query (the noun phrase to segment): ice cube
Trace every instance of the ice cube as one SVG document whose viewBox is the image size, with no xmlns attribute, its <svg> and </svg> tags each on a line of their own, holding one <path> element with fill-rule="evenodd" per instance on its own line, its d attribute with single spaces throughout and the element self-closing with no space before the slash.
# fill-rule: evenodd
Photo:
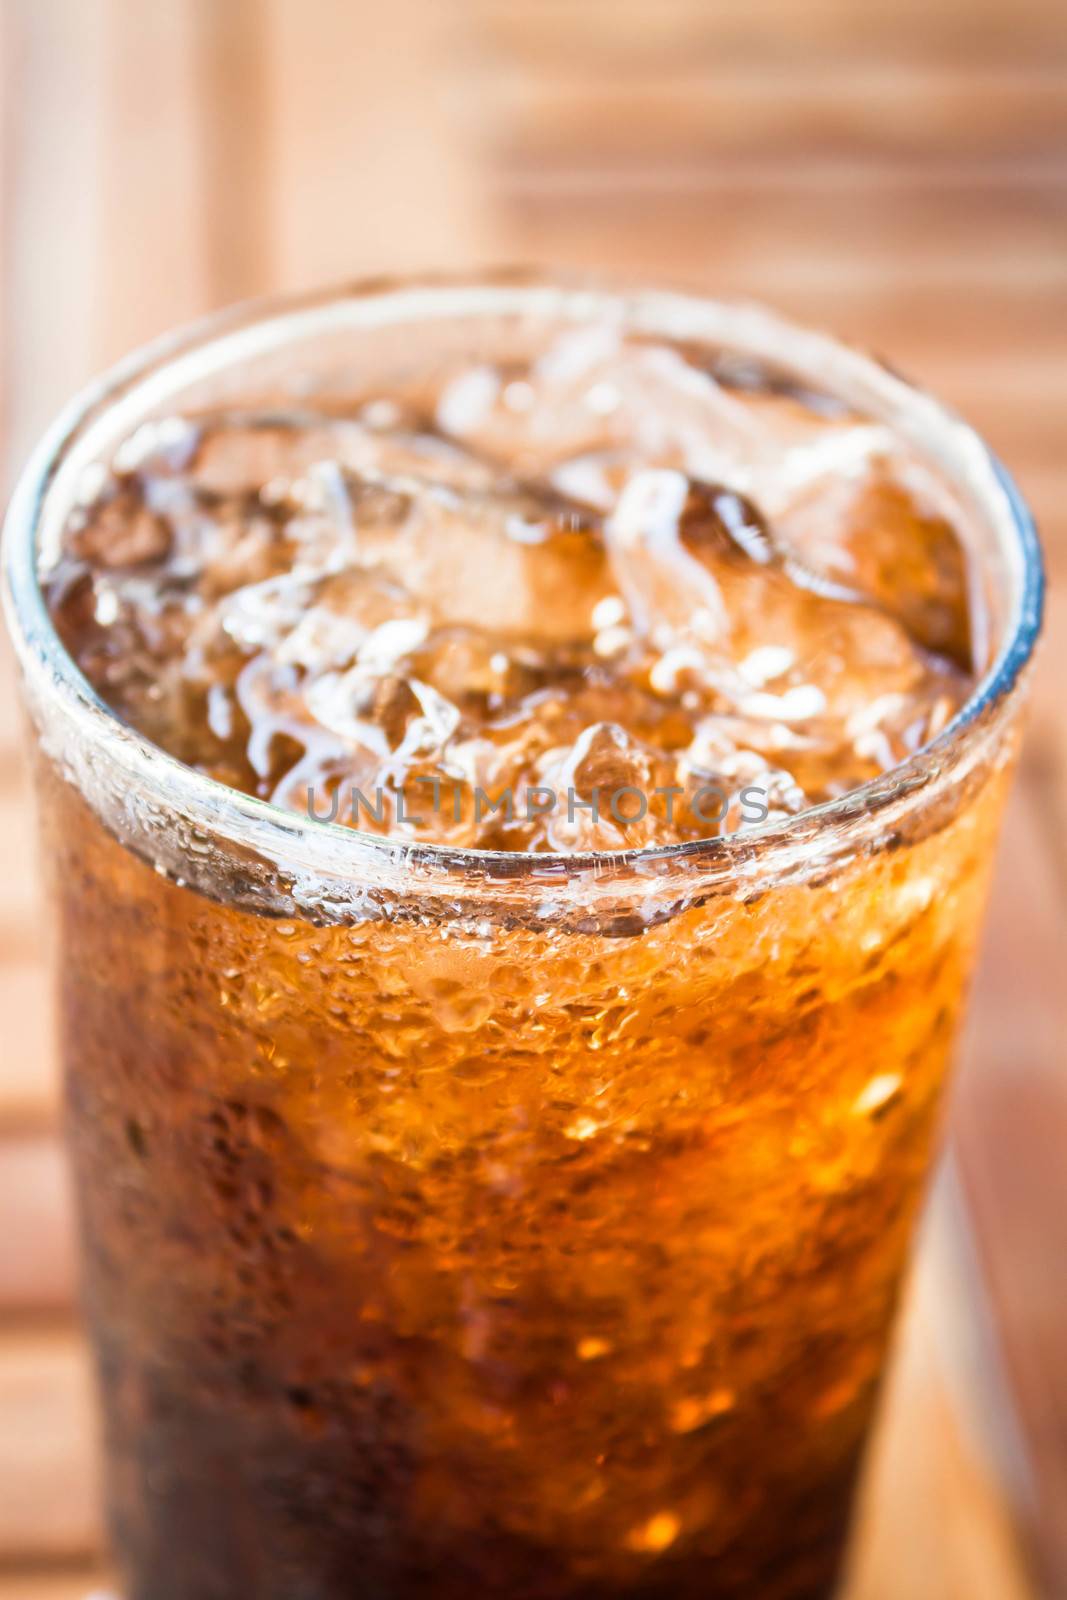
<svg viewBox="0 0 1067 1600">
<path fill-rule="evenodd" d="M 596 523 L 585 509 L 546 491 L 541 494 L 505 483 L 493 494 L 403 478 L 394 481 L 411 494 L 410 513 L 399 528 L 361 532 L 363 556 L 404 584 L 441 623 L 481 627 L 502 635 L 563 642 L 588 635 L 593 608 L 612 589 L 611 577 Z"/>
<path fill-rule="evenodd" d="M 707 566 L 690 555 L 680 534 L 691 486 L 685 473 L 669 469 L 650 469 L 634 474 L 604 527 L 611 568 L 637 628 L 662 650 L 691 639 L 717 645 L 729 627 L 719 584 Z"/>
<path fill-rule="evenodd" d="M 552 753 L 540 766 L 538 781 L 553 797 L 553 806 L 544 819 L 544 836 L 549 848 L 558 850 L 599 851 L 629 849 L 674 837 L 674 831 L 666 817 L 664 794 L 656 792 L 669 786 L 674 775 L 672 764 L 617 723 L 601 722 L 585 728 L 570 748 Z"/>
<path fill-rule="evenodd" d="M 708 370 L 692 364 L 677 350 L 624 336 L 611 320 L 562 333 L 522 376 L 523 403 L 516 407 L 510 400 L 513 385 L 483 367 L 444 388 L 445 409 L 438 408 L 438 422 L 495 459 L 513 463 L 521 473 L 547 475 L 572 458 L 623 447 L 633 460 L 702 470 L 721 478 L 723 465 L 750 457 L 760 427 L 748 407 L 717 382 Z"/>
</svg>

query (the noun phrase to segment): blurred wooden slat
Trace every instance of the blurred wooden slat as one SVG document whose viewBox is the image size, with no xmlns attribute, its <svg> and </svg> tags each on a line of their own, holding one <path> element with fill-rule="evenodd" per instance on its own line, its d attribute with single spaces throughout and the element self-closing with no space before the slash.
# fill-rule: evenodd
<svg viewBox="0 0 1067 1600">
<path fill-rule="evenodd" d="M 152 4 L 131 6 L 127 0 L 107 0 L 99 22 L 109 43 L 101 131 L 105 142 L 91 267 L 96 283 L 96 362 L 112 361 L 135 345 L 199 313 L 210 300 L 198 47 L 194 0 L 152 0 Z"/>
<path fill-rule="evenodd" d="M 15 670 L 12 648 L 6 632 L 0 633 L 0 771 L 13 772 L 22 755 L 24 728 L 16 697 Z"/>
<path fill-rule="evenodd" d="M 567 184 L 551 180 L 515 189 L 513 221 L 544 259 L 560 248 L 565 259 L 595 260 L 596 241 L 605 251 L 623 234 L 630 239 L 642 268 L 658 262 L 660 271 L 696 267 L 740 293 L 777 287 L 795 295 L 822 288 L 854 299 L 885 294 L 901 314 L 928 294 L 990 296 L 990 307 L 1031 292 L 1045 297 L 1053 338 L 1059 333 L 1054 313 L 1064 293 L 1067 270 L 1063 248 L 1067 218 L 1067 180 L 1034 191 L 1010 190 L 998 197 L 996 225 L 991 225 L 989 199 L 978 189 L 930 185 L 887 194 L 860 181 L 835 187 L 791 182 L 788 165 L 779 167 L 775 184 L 757 190 L 741 181 L 718 196 L 714 180 L 698 172 L 692 185 L 669 187 L 650 182 L 602 183 L 596 169 L 576 163 Z M 976 299 L 957 311 L 969 314 L 976 335 L 982 327 L 984 305 Z M 898 315 L 900 329 L 906 328 L 907 314 Z"/>
<path fill-rule="evenodd" d="M 0 961 L 36 959 L 41 949 L 41 909 L 39 901 L 36 843 L 24 772 L 0 769 L 0 883 L 4 887 L 0 899 Z"/>
<path fill-rule="evenodd" d="M 980 1259 L 996 1310 L 1000 1342 L 1022 1419 L 1031 1465 L 1035 1499 L 1030 1529 L 1050 1596 L 1067 1593 L 1067 1370 L 1064 1363 L 1063 1264 L 1067 1257 L 1067 1207 L 1064 1203 L 1064 1151 L 1067 1146 L 1067 1082 L 1046 1070 L 1017 1042 L 1011 1060 L 1015 1072 L 986 1074 L 961 1094 L 954 1124 L 960 1164 L 980 1246 Z"/>
<path fill-rule="evenodd" d="M 5 1422 L 0 1434 L 0 1549 L 8 1565 L 18 1560 L 70 1560 L 95 1556 L 101 1543 L 93 1444 L 95 1432 L 88 1364 L 82 1341 L 72 1333 L 25 1334 L 0 1337 L 0 1414 Z"/>
<path fill-rule="evenodd" d="M 65 1159 L 56 1136 L 43 1136 L 0 1139 L 0 1217 L 9 1219 L 0 1236 L 0 1304 L 8 1314 L 17 1313 L 69 1312 L 73 1301 L 75 1269 L 70 1199 Z"/>
<path fill-rule="evenodd" d="M 7 482 L 56 407 L 98 370 L 141 342 L 196 316 L 227 295 L 255 292 L 257 283 L 241 285 L 242 274 L 256 270 L 268 281 L 262 237 L 251 225 L 256 150 L 240 148 L 240 133 L 252 133 L 238 112 L 227 117 L 216 95 L 208 118 L 202 97 L 244 58 L 231 30 L 240 17 L 240 0 L 208 9 L 207 0 L 153 0 L 151 5 L 131 5 L 128 0 L 12 0 L 4 19 L 4 75 L 9 118 L 20 128 L 19 158 L 9 184 L 5 246 L 7 433 L 4 456 Z M 233 219 L 229 237 L 222 232 L 222 218 Z M 245 110 L 254 97 L 233 95 Z"/>
<path fill-rule="evenodd" d="M 3 1019 L 3 1050 L 0 1056 L 0 1134 L 33 1132 L 54 1126 L 57 1113 L 58 1091 L 52 1024 L 53 998 L 52 984 L 43 958 L 22 961 L 15 955 L 0 961 L 0 1015 Z M 6 1214 L 0 1202 L 0 1217 Z M 0 1307 L 4 1296 L 0 1286 Z M 0 1166 L 3 1147 L 0 1143 Z"/>
<path fill-rule="evenodd" d="M 7 293 L 18 312 L 8 320 L 8 476 L 60 402 L 126 349 L 203 308 L 207 293 L 190 0 L 154 0 L 150 6 L 131 6 L 123 0 L 13 0 L 5 24 L 5 87 L 24 140 L 12 185 L 5 243 Z"/>
<path fill-rule="evenodd" d="M 1000 1347 L 1021 1415 L 1022 1429 L 1033 1464 L 1032 1532 L 1050 1596 L 1067 1592 L 1067 1370 L 1064 1364 L 1064 1263 L 1067 1259 L 1067 1086 L 1063 1073 L 1064 1044 L 1067 1039 L 1067 992 L 1062 979 L 1067 946 L 1067 842 L 1062 831 L 1067 811 L 1067 726 L 1063 714 L 1063 688 L 1067 673 L 1067 606 L 1061 593 L 1050 600 L 1051 626 L 1035 674 L 1030 741 L 1024 757 L 1024 779 L 1009 810 L 968 1038 L 967 1067 L 954 1096 L 953 1145 L 974 1224 L 975 1247 L 994 1311 Z"/>
<path fill-rule="evenodd" d="M 1000 1484 L 962 1432 L 960 1412 L 952 1405 L 953 1386 L 946 1381 L 945 1364 L 962 1358 L 944 1325 L 946 1304 L 956 1283 L 955 1243 L 943 1199 L 939 1193 L 927 1221 L 891 1380 L 884 1398 L 882 1422 L 859 1515 L 859 1534 L 854 1569 L 845 1600 L 1031 1600 L 1032 1588 Z"/>
<path fill-rule="evenodd" d="M 198 146 L 202 166 L 203 214 L 201 220 L 210 290 L 203 303 L 227 303 L 261 292 L 270 283 L 269 222 L 273 176 L 266 163 L 264 148 L 269 119 L 264 6 L 258 0 L 193 0 L 199 113 Z"/>
<path fill-rule="evenodd" d="M 96 282 L 91 264 L 99 214 L 107 44 L 101 23 L 103 0 L 17 0 L 2 13 L 4 120 L 9 135 L 6 153 L 5 236 L 3 241 L 5 434 L 0 485 L 1 493 L 60 399 L 85 381 L 95 364 Z"/>
<path fill-rule="evenodd" d="M 272 125 L 267 159 L 271 168 L 273 269 L 276 286 L 344 279 L 361 273 L 468 264 L 498 254 L 501 236 L 494 230 L 476 148 L 469 144 L 460 102 L 470 89 L 463 75 L 463 7 L 412 0 L 393 0 L 369 14 L 366 6 L 333 4 L 331 0 L 264 0 Z"/>
<path fill-rule="evenodd" d="M 833 73 L 823 64 L 801 76 L 793 64 L 744 66 L 680 56 L 673 73 L 650 71 L 642 51 L 594 84 L 569 49 L 549 73 L 513 71 L 495 83 L 495 107 L 505 127 L 505 151 L 521 164 L 571 165 L 577 153 L 586 164 L 658 163 L 705 158 L 719 164 L 786 155 L 794 164 L 823 158 L 933 160 L 938 167 L 974 158 L 1018 161 L 1062 156 L 1067 140 L 1067 67 L 1036 64 L 1024 69 L 991 65 L 974 71 L 846 63 Z"/>
<path fill-rule="evenodd" d="M 1034 680 L 1030 718 L 1031 736 L 1024 750 L 1024 775 L 1034 803 L 1035 824 L 1041 833 L 1036 852 L 1046 870 L 1042 880 L 1044 895 L 1057 895 L 1062 925 L 1067 913 L 1067 720 L 1064 714 L 1064 685 L 1067 681 L 1067 564 L 1053 565 L 1051 587 L 1047 599 L 1046 627 Z M 1061 491 L 1059 529 L 1067 534 L 1067 481 Z M 1067 557 L 1067 536 L 1059 549 Z M 1060 985 L 1054 985 L 1051 993 L 1059 995 Z M 1048 1058 L 1053 1064 L 1058 1060 L 1054 1052 Z"/>
<path fill-rule="evenodd" d="M 1058 763 L 1062 775 L 1065 739 L 1061 709 L 1065 668 L 1064 633 L 1058 633 L 1045 642 L 1035 676 L 1030 743 L 1023 756 L 1021 780 L 1010 799 L 1004 825 L 965 1040 L 966 1069 L 960 1080 L 961 1095 L 974 1082 L 1001 1079 L 1012 1089 L 1021 1078 L 1045 1070 L 1058 1076 L 1062 1068 L 1062 1049 L 1067 1036 L 1067 991 L 1062 980 L 1064 953 L 1067 948 L 1067 886 L 1063 874 L 1063 856 L 1050 832 L 1064 820 L 1063 793 L 1057 793 L 1057 817 L 1049 817 L 1029 764 Z M 999 1177 L 999 1163 L 989 1165 L 990 1181 Z"/>
<path fill-rule="evenodd" d="M 744 6 L 713 0 L 546 0 L 466 0 L 490 37 L 517 57 L 546 71 L 564 55 L 587 62 L 591 77 L 612 72 L 621 60 L 638 53 L 649 64 L 696 58 L 738 64 L 784 62 L 799 70 L 860 61 L 941 62 L 974 68 L 990 61 L 1025 64 L 1045 60 L 1063 61 L 1066 48 L 1061 11 L 1047 0 L 1023 0 L 1006 7 L 1001 0 L 945 0 L 933 7 L 928 0 L 872 0 L 860 7 L 837 0 L 747 0 Z"/>
<path fill-rule="evenodd" d="M 107 1582 L 95 1562 L 78 1562 L 71 1565 L 70 1570 L 48 1573 L 42 1573 L 24 1569 L 13 1575 L 6 1575 L 0 1569 L 0 1600 L 119 1600 L 117 1591 L 106 1586 Z"/>
</svg>

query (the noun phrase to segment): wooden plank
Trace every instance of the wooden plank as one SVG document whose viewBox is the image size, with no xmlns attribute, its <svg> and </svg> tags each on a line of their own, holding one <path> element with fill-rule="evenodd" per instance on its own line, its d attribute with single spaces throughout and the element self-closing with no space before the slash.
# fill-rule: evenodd
<svg viewBox="0 0 1067 1600">
<path fill-rule="evenodd" d="M 58 1080 L 54 1041 L 52 980 L 44 959 L 20 959 L 15 951 L 0 961 L 0 1016 L 3 1020 L 3 1050 L 0 1054 L 0 1135 L 15 1132 L 33 1132 L 53 1127 L 58 1110 Z"/>
<path fill-rule="evenodd" d="M 814 161 L 932 160 L 936 169 L 966 160 L 1008 156 L 1018 165 L 1029 159 L 1062 161 L 1067 134 L 1067 69 L 1041 62 L 1022 68 L 991 64 L 975 71 L 871 62 L 797 73 L 795 64 L 717 62 L 680 55 L 671 71 L 656 70 L 639 51 L 612 73 L 591 77 L 587 65 L 568 48 L 547 70 L 531 71 L 518 62 L 509 74 L 484 81 L 485 113 L 497 123 L 507 158 L 527 166 L 570 166 L 578 151 L 586 164 L 650 163 L 707 157 L 723 163 L 786 157 L 794 167 Z"/>
<path fill-rule="evenodd" d="M 1034 1499 L 1030 1532 L 1039 1555 L 1047 1594 L 1063 1594 L 1067 1588 L 1067 1534 L 1062 1513 L 1067 1500 L 1067 1466 L 1062 1445 L 1067 1427 L 1067 1380 L 1063 1360 L 1063 1263 L 1067 1249 L 1067 1198 L 1063 1154 L 1067 1139 L 1067 1088 L 1047 1063 L 1017 1053 L 1009 1060 L 1014 1071 L 977 1077 L 960 1096 L 954 1123 L 958 1158 L 975 1223 L 979 1257 L 996 1312 L 999 1340 L 1017 1403 L 1032 1473 Z"/>
<path fill-rule="evenodd" d="M 1046 868 L 1038 890 L 1036 879 L 1016 896 L 1026 904 L 1030 893 L 1040 894 L 1041 919 L 1032 932 L 1031 943 L 1038 927 L 1055 942 L 1057 927 L 1062 935 L 1067 923 L 1067 795 L 1067 724 L 1063 712 L 1064 684 L 1067 680 L 1067 594 L 1062 563 L 1055 559 L 1060 552 L 1054 549 L 1047 596 L 1045 625 L 1031 691 L 1029 715 L 1029 735 L 1024 749 L 1023 768 L 1027 786 L 1032 796 L 1035 837 L 1034 853 L 1042 858 Z M 1067 481 L 1060 488 L 1060 505 L 1067 508 Z M 1067 528 L 1067 517 L 1060 528 Z"/>
<path fill-rule="evenodd" d="M 57 406 L 91 375 L 95 353 L 95 249 L 101 176 L 106 49 L 103 0 L 17 0 L 4 12 L 4 99 L 7 124 L 19 130 L 18 149 L 9 158 L 3 249 L 5 304 L 5 429 L 0 488 L 5 487 Z"/>
<path fill-rule="evenodd" d="M 79 1563 L 73 1569 L 42 1573 L 26 1569 L 6 1574 L 0 1569 L 0 1600 L 119 1600 L 118 1592 L 107 1585 L 107 1578 L 96 1562 Z"/>
<path fill-rule="evenodd" d="M 0 634 L 0 773 L 14 772 L 17 762 L 21 760 L 26 732 L 16 694 L 16 672 L 11 644 L 5 628 Z"/>
<path fill-rule="evenodd" d="M 198 140 L 203 166 L 203 227 L 211 303 L 223 304 L 267 292 L 272 285 L 269 226 L 273 174 L 262 157 L 270 116 L 266 67 L 264 12 L 258 0 L 193 0 L 198 98 Z"/>
<path fill-rule="evenodd" d="M 938 1194 L 924 1230 L 910 1297 L 859 1512 L 859 1527 L 852 1574 L 843 1600 L 1028 1600 L 1033 1593 L 1002 1488 L 965 1428 L 957 1400 L 958 1382 L 947 1377 L 946 1362 L 959 1363 L 962 1352 L 950 1344 L 952 1308 L 966 1292 L 954 1259 L 942 1194 Z"/>
<path fill-rule="evenodd" d="M 980 287 L 1004 300 L 1029 291 L 1063 294 L 1067 268 L 1062 247 L 1067 206 L 1067 178 L 1031 192 L 998 191 L 994 199 L 967 189 L 932 184 L 884 194 L 858 171 L 853 185 L 837 187 L 791 181 L 788 166 L 779 170 L 777 185 L 758 190 L 742 183 L 721 196 L 699 171 L 694 182 L 663 184 L 637 175 L 611 181 L 578 158 L 565 185 L 551 179 L 514 190 L 514 223 L 549 225 L 562 241 L 571 229 L 576 240 L 610 246 L 614 235 L 625 234 L 668 271 L 672 259 L 705 260 L 705 274 L 726 275 L 734 262 L 774 271 L 784 283 L 792 274 L 802 288 L 812 280 L 867 289 L 905 284 L 913 297 L 930 288 L 959 293 Z M 501 181 L 501 204 L 507 203 L 509 179 Z"/>
<path fill-rule="evenodd" d="M 834 0 L 808 0 L 802 8 L 790 0 L 747 0 L 745 5 L 710 5 L 701 0 L 545 0 L 465 0 L 479 26 L 499 48 L 532 63 L 556 62 L 564 52 L 589 63 L 591 71 L 609 72 L 637 52 L 649 63 L 673 62 L 681 55 L 740 64 L 750 61 L 790 63 L 798 74 L 838 63 L 937 61 L 974 67 L 989 61 L 1024 63 L 1064 55 L 1063 9 L 1049 0 L 1024 0 L 1008 9 L 998 0 L 945 0 L 933 8 L 922 0 L 876 0 L 861 7 Z"/>
<path fill-rule="evenodd" d="M 0 883 L 4 887 L 0 898 L 0 960 L 35 960 L 42 950 L 37 844 L 25 775 L 21 770 L 14 773 L 0 771 Z"/>
<path fill-rule="evenodd" d="M 1063 1264 L 1067 1250 L 1067 1087 L 1063 1079 L 1063 1044 L 1067 1036 L 1067 999 L 1062 980 L 1063 954 L 1067 946 L 1067 855 L 1063 830 L 1067 815 L 1067 742 L 1062 713 L 1064 675 L 1067 670 L 1067 608 L 1061 594 L 1050 595 L 1050 628 L 1035 675 L 1030 738 L 1024 761 L 1024 780 L 1010 809 L 992 901 L 971 1033 L 968 1066 L 958 1086 L 953 1117 L 954 1152 L 974 1220 L 975 1248 L 996 1318 L 998 1339 L 1019 1412 L 1022 1437 L 1034 1470 L 1030 1530 L 1043 1570 L 1044 1591 L 1052 1595 L 1067 1592 L 1067 1532 L 1063 1516 L 1067 1487 L 1063 1440 L 1067 1435 L 1067 1386 L 1063 1362 L 1065 1308 Z"/>
<path fill-rule="evenodd" d="M 201 114 L 195 13 L 191 0 L 153 0 L 152 5 L 130 5 L 127 0 L 109 0 L 103 20 L 107 41 L 106 95 L 100 121 L 105 142 L 95 240 L 97 363 L 109 362 L 141 342 L 201 313 L 210 302 L 203 160 L 199 139 Z"/>
<path fill-rule="evenodd" d="M 0 1555 L 8 1566 L 19 1560 L 76 1560 L 94 1556 L 101 1544 L 94 1448 L 95 1429 L 88 1361 L 83 1342 L 74 1333 L 26 1334 L 0 1336 L 0 1459 Z"/>
<path fill-rule="evenodd" d="M 0 1219 L 0 1315 L 66 1313 L 72 1308 L 75 1286 L 75 1255 L 68 1172 L 57 1136 L 43 1136 L 0 1139 Z"/>
<path fill-rule="evenodd" d="M 57 1095 L 52 1027 L 51 987 L 44 960 L 35 827 L 26 757 L 28 731 L 17 702 L 14 661 L 7 635 L 0 637 L 0 875 L 5 889 L 0 907 L 0 1013 L 4 1043 L 0 1055 L 0 1133 L 44 1127 L 54 1123 Z M 0 1219 L 7 1214 L 0 1202 Z"/>
<path fill-rule="evenodd" d="M 1023 757 L 1023 781 L 1017 784 L 1007 808 L 965 1042 L 966 1069 L 960 1080 L 960 1098 L 965 1100 L 972 1086 L 995 1080 L 1014 1084 L 1021 1072 L 1061 1072 L 1063 1039 L 1067 1038 L 1067 998 L 1062 981 L 1063 952 L 1067 947 L 1067 915 L 1062 867 L 1039 790 L 1028 770 L 1029 746 Z M 1042 762 L 1047 739 L 1057 737 L 1056 699 L 1062 703 L 1062 676 L 1057 670 L 1057 654 L 1051 648 L 1039 659 L 1029 740 Z M 1061 798 L 1056 801 L 1060 826 L 1065 818 Z M 989 1170 L 990 1183 L 999 1177 L 999 1164 Z"/>
<path fill-rule="evenodd" d="M 95 371 L 135 345 L 227 299 L 264 289 L 272 278 L 265 258 L 261 107 L 255 65 L 255 1 L 161 0 L 142 7 L 123 0 L 14 0 L 4 19 L 5 104 L 20 133 L 5 196 L 5 329 L 6 477 L 10 476 L 53 412 Z"/>
<path fill-rule="evenodd" d="M 125 0 L 15 0 L 8 24 L 8 89 L 22 137 L 8 205 L 5 266 L 7 301 L 18 313 L 7 318 L 8 341 L 5 468 L 8 479 L 56 409 L 100 367 L 136 344 L 203 310 L 210 300 L 204 235 L 203 168 L 198 132 L 197 63 L 192 0 L 155 0 L 151 6 L 132 6 Z"/>
<path fill-rule="evenodd" d="M 460 265 L 497 255 L 500 241 L 492 227 L 480 170 L 480 156 L 461 103 L 468 89 L 466 38 L 456 6 L 397 0 L 370 13 L 364 5 L 333 5 L 330 0 L 265 0 L 266 55 L 272 123 L 266 157 L 272 173 L 274 286 L 283 288 L 377 272 Z"/>
</svg>

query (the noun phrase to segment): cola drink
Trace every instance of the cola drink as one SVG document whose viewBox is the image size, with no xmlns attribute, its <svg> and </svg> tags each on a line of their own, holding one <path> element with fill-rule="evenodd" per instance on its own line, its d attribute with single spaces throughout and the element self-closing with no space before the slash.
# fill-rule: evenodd
<svg viewBox="0 0 1067 1600">
<path fill-rule="evenodd" d="M 810 341 L 756 313 L 720 312 L 713 335 L 699 303 L 509 285 L 353 294 L 206 332 L 83 414 L 42 499 L 17 499 L 8 536 L 14 619 L 38 741 L 44 839 L 57 918 L 59 1015 L 89 1323 L 103 1395 L 111 1529 L 128 1600 L 623 1599 L 807 1600 L 833 1592 L 932 1144 L 1016 739 L 1019 667 L 1036 631 L 1036 560 L 1027 523 L 973 437 L 871 362 Z M 50 621 L 27 624 L 34 570 Z"/>
</svg>

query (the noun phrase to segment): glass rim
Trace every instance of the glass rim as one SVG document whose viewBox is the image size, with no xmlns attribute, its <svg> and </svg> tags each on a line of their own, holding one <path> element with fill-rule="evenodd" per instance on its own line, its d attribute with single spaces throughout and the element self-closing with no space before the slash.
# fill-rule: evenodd
<svg viewBox="0 0 1067 1600">
<path fill-rule="evenodd" d="M 237 846 L 251 846 L 268 858 L 348 881 L 410 873 L 443 881 L 466 877 L 555 883 L 628 871 L 706 868 L 752 879 L 820 834 L 920 794 L 966 741 L 968 734 L 1007 701 L 1032 655 L 1042 622 L 1045 582 L 1042 554 L 1034 519 L 1011 475 L 974 429 L 956 413 L 874 357 L 828 334 L 813 331 L 750 301 L 714 298 L 695 291 L 638 287 L 566 273 L 510 268 L 486 273 L 377 277 L 304 293 L 247 301 L 207 315 L 136 350 L 81 390 L 60 412 L 31 455 L 13 491 L 2 535 L 3 602 L 21 671 L 31 689 L 61 705 L 72 725 L 89 739 L 95 757 L 110 760 L 129 784 Z M 39 580 L 40 533 L 54 481 L 80 435 L 101 419 L 130 412 L 127 434 L 161 401 L 202 377 L 238 368 L 241 359 L 271 352 L 340 318 L 349 329 L 426 316 L 507 314 L 521 309 L 568 314 L 576 322 L 609 308 L 629 327 L 678 339 L 700 339 L 806 375 L 828 393 L 855 389 L 921 427 L 924 441 L 943 445 L 955 486 L 965 485 L 992 524 L 1013 575 L 1013 601 L 998 650 L 961 708 L 935 738 L 882 775 L 787 819 L 770 821 L 708 838 L 618 850 L 569 853 L 483 850 L 377 834 L 285 809 L 198 772 L 122 722 L 81 673 L 56 633 Z"/>
</svg>

